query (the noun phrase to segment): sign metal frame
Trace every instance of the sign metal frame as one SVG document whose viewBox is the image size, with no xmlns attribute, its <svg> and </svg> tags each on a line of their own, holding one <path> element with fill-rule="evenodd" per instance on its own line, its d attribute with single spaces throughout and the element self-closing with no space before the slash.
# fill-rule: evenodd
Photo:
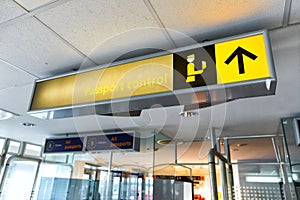
<svg viewBox="0 0 300 200">
<path fill-rule="evenodd" d="M 81 152 L 83 151 L 85 146 L 84 141 L 85 143 L 85 137 L 59 137 L 55 138 L 46 138 L 45 143 L 43 154 L 47 154 L 66 153 L 76 153 Z M 74 143 L 75 141 L 75 145 Z"/>
</svg>

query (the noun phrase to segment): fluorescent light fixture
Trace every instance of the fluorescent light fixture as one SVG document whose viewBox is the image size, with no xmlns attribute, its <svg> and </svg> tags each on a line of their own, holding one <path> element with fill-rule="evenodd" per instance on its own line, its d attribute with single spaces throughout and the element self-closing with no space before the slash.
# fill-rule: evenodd
<svg viewBox="0 0 300 200">
<path fill-rule="evenodd" d="M 281 180 L 282 179 L 278 177 L 264 176 L 246 176 L 245 178 L 246 182 L 250 182 L 263 183 L 279 183 Z"/>
<path fill-rule="evenodd" d="M 29 114 L 37 118 L 39 118 L 45 120 L 53 119 L 54 117 L 54 111 L 50 111 L 46 112 L 34 113 Z"/>
<path fill-rule="evenodd" d="M 5 120 L 16 116 L 20 116 L 19 115 L 6 110 L 0 108 L 0 120 Z"/>
</svg>

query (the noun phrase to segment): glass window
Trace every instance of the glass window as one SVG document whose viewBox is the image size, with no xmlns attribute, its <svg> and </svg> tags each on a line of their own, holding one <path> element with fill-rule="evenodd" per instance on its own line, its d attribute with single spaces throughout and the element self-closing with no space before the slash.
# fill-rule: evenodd
<svg viewBox="0 0 300 200">
<path fill-rule="evenodd" d="M 42 146 L 38 145 L 30 144 L 26 144 L 24 155 L 28 156 L 32 156 L 39 157 L 41 156 Z"/>
<path fill-rule="evenodd" d="M 9 144 L 8 153 L 12 153 L 15 154 L 19 153 L 20 145 L 21 145 L 20 142 L 16 141 L 10 140 Z"/>
<path fill-rule="evenodd" d="M 4 180 L 4 186 L 1 194 L 1 200 L 16 199 L 28 200 L 30 199 L 36 173 L 37 168 L 38 166 L 38 162 L 23 160 L 17 159 L 13 159 L 10 164 L 8 170 L 8 172 Z"/>
<path fill-rule="evenodd" d="M 62 163 L 66 163 L 67 161 L 67 156 L 69 155 L 65 154 L 47 154 L 46 156 L 45 154 L 45 159 L 43 160 L 48 161 Z"/>
</svg>

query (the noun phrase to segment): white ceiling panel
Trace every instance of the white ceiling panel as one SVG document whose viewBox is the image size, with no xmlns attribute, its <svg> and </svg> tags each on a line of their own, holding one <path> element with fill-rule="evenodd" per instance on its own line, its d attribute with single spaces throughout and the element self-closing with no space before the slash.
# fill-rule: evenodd
<svg viewBox="0 0 300 200">
<path fill-rule="evenodd" d="M 115 0 L 109 1 L 100 1 L 86 0 L 88 1 L 73 0 L 37 15 L 37 17 L 77 48 L 87 55 L 92 57 L 93 59 L 98 58 L 97 61 L 101 64 L 120 56 L 129 51 L 135 50 L 138 48 L 150 47 L 161 48 L 169 48 L 169 44 L 162 30 L 157 29 L 158 25 L 145 5 L 142 1 L 119 1 Z"/>
<path fill-rule="evenodd" d="M 38 121 L 39 120 L 32 118 L 34 117 L 26 116 L 22 116 L 18 117 L 2 121 L 0 121 L 0 136 L 9 138 L 21 141 L 30 142 L 38 144 L 43 144 L 45 139 L 49 133 L 44 127 L 38 127 L 40 126 L 32 127 L 26 127 L 22 125 L 22 123 L 27 122 L 37 123 Z"/>
<path fill-rule="evenodd" d="M 300 1 L 294 0 L 293 2 L 292 0 L 291 8 L 290 19 L 289 23 L 291 24 L 295 23 L 299 23 L 300 21 Z"/>
<path fill-rule="evenodd" d="M 59 73 L 69 71 L 74 68 L 78 68 L 83 62 L 83 57 L 61 40 L 54 33 L 50 31 L 37 20 L 34 18 L 28 17 L 9 25 L 1 29 L 0 36 L 0 58 L 1 58 L 26 70 L 37 76 L 42 77 L 50 76 Z"/>
<path fill-rule="evenodd" d="M 260 29 L 277 27 L 281 25 L 282 23 L 285 0 L 244 0 L 240 1 L 226 0 L 204 0 L 200 1 L 196 0 L 187 1 L 183 0 L 179 0 L 175 3 L 171 0 L 162 1 L 156 0 L 152 0 L 151 2 L 166 28 L 170 29 L 169 31 L 172 37 L 177 41 L 177 45 L 181 46 L 191 42 L 188 40 L 187 36 L 195 38 L 197 41 L 210 40 L 230 35 L 243 33 Z M 188 35 L 186 36 L 182 35 L 182 33 Z"/>
<path fill-rule="evenodd" d="M 14 86 L 26 84 L 31 83 L 34 81 L 35 77 L 16 68 L 0 60 L 0 90 L 9 87 L 14 87 Z"/>
<path fill-rule="evenodd" d="M 14 18 L 21 15 L 26 13 L 26 11 L 19 6 L 14 2 L 11 0 L 1 0 L 0 7 L 0 23 L 1 23 Z"/>
<path fill-rule="evenodd" d="M 124 32 L 109 38 L 96 46 L 91 50 L 87 56 L 96 62 L 100 64 L 113 62 L 117 60 L 122 60 L 138 56 L 150 54 L 157 51 L 163 51 L 176 48 L 170 44 L 167 38 L 164 34 L 162 28 L 144 27 L 145 28 L 134 29 Z"/>
<path fill-rule="evenodd" d="M 14 0 L 26 9 L 28 10 L 32 10 L 39 7 L 52 2 L 56 0 Z"/>
</svg>

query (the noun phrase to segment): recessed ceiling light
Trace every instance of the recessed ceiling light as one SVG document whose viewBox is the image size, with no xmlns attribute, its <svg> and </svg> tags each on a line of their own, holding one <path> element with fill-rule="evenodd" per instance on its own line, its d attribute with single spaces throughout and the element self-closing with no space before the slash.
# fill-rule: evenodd
<svg viewBox="0 0 300 200">
<path fill-rule="evenodd" d="M 199 113 L 196 112 L 186 111 L 183 112 L 182 113 L 181 111 L 180 116 L 188 118 L 191 117 L 195 116 Z"/>
<path fill-rule="evenodd" d="M 23 126 L 30 127 L 35 127 L 36 125 L 32 123 L 28 122 L 26 122 L 22 123 Z"/>
<path fill-rule="evenodd" d="M 20 116 L 19 115 L 14 113 L 0 108 L 0 120 L 5 120 L 16 116 Z"/>
</svg>

